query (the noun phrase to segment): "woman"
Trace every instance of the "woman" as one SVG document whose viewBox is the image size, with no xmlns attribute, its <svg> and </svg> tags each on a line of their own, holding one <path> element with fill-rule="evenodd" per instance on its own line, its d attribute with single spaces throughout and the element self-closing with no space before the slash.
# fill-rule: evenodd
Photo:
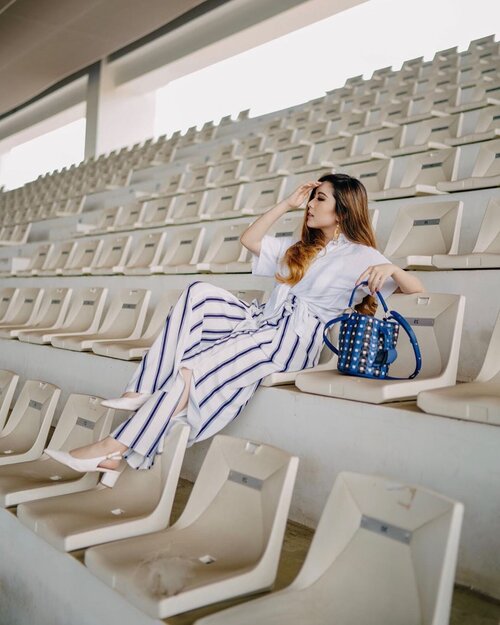
<svg viewBox="0 0 500 625">
<path fill-rule="evenodd" d="M 107 438 L 92 445 L 76 449 L 69 453 L 47 450 L 48 455 L 80 471 L 98 470 L 106 473 L 102 483 L 112 485 L 120 473 L 116 470 L 122 457 L 134 468 L 150 468 L 156 454 L 161 452 L 164 437 L 175 421 L 186 421 L 191 427 L 190 444 L 212 436 L 238 416 L 265 376 L 277 371 L 297 371 L 316 365 L 322 346 L 322 334 L 324 323 L 346 308 L 354 284 L 367 280 L 366 297 L 358 290 L 358 304 L 367 312 L 377 307 L 373 296 L 378 290 L 387 296 L 397 288 L 404 293 L 422 292 L 423 287 L 418 278 L 388 262 L 377 249 L 369 217 L 366 190 L 359 180 L 341 174 L 328 175 L 302 185 L 287 198 L 257 219 L 241 236 L 241 243 L 253 253 L 253 274 L 264 276 L 276 276 L 277 283 L 266 305 L 246 304 L 222 288 L 199 282 L 190 285 L 167 317 L 164 329 L 142 361 L 121 398 L 104 401 L 104 406 L 137 411 Z M 309 195 L 300 240 L 293 244 L 292 237 L 279 239 L 265 235 L 270 227 L 289 210 L 299 208 Z"/>
</svg>

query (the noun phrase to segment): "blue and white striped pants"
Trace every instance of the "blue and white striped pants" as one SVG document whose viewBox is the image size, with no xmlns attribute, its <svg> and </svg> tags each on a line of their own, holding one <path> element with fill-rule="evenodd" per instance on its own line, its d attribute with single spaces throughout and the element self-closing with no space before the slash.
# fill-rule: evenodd
<svg viewBox="0 0 500 625">
<path fill-rule="evenodd" d="M 111 435 L 129 448 L 125 454 L 130 465 L 136 468 L 150 468 L 157 453 L 161 453 L 164 437 L 175 422 L 182 421 L 191 425 L 190 444 L 211 437 L 238 416 L 265 376 L 274 372 L 301 370 L 316 364 L 321 350 L 323 323 L 311 315 L 307 322 L 306 332 L 300 338 L 292 328 L 293 305 L 283 309 L 278 317 L 262 321 L 263 306 L 243 302 L 226 290 L 204 282 L 195 282 L 186 289 L 167 317 L 164 328 L 140 363 L 126 390 L 152 395 L 147 402 L 132 416 L 117 428 Z M 185 383 L 180 371 L 183 367 L 192 371 L 188 407 L 174 417 L 174 413 L 183 392 Z"/>
</svg>

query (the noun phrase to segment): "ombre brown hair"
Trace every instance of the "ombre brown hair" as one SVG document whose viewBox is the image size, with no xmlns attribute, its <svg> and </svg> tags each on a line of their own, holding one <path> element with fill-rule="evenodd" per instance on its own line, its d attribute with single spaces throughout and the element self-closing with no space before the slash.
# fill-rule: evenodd
<svg viewBox="0 0 500 625">
<path fill-rule="evenodd" d="M 336 214 L 341 232 L 350 241 L 371 247 L 376 248 L 376 241 L 369 215 L 367 193 L 363 184 L 357 179 L 345 174 L 326 174 L 318 179 L 319 182 L 329 182 L 332 186 Z M 302 225 L 301 239 L 288 249 L 284 257 L 284 263 L 288 269 L 288 275 L 284 276 L 280 274 L 275 275 L 278 282 L 293 285 L 299 282 L 316 256 L 327 245 L 327 239 L 320 229 L 308 228 L 307 223 L 307 204 Z M 374 314 L 377 307 L 376 299 L 371 296 L 366 296 L 356 309 L 365 314 Z M 313 189 L 308 201 L 314 198 L 317 189 Z"/>
</svg>

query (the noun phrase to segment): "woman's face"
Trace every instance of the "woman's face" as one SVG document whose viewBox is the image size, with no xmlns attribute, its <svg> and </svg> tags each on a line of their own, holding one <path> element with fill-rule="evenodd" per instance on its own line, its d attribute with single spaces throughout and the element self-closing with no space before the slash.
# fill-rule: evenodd
<svg viewBox="0 0 500 625">
<path fill-rule="evenodd" d="M 333 238 L 338 222 L 337 215 L 335 209 L 336 202 L 333 193 L 333 188 L 331 182 L 325 181 L 315 189 L 314 197 L 310 199 L 307 205 L 307 227 L 322 230 L 329 241 Z"/>
</svg>

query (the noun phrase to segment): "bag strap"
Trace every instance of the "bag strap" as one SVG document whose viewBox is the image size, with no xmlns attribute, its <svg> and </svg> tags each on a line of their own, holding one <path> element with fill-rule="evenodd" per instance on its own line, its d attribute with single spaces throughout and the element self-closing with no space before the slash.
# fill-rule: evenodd
<svg viewBox="0 0 500 625">
<path fill-rule="evenodd" d="M 422 360 L 420 350 L 416 336 L 410 325 L 407 321 L 401 314 L 394 310 L 389 311 L 386 303 L 381 293 L 377 291 L 377 295 L 388 318 L 392 317 L 405 331 L 409 338 L 414 354 L 416 364 L 413 373 L 406 378 L 386 376 L 385 379 L 395 380 L 412 379 L 416 377 L 421 370 Z M 337 323 L 347 320 L 351 313 L 344 312 L 344 313 L 326 323 L 323 330 L 323 339 L 326 345 L 338 356 L 340 351 L 332 344 L 327 335 L 329 329 Z M 354 287 L 349 301 L 348 308 L 352 308 L 355 292 L 361 286 L 367 286 L 368 282 L 365 281 Z"/>
</svg>

